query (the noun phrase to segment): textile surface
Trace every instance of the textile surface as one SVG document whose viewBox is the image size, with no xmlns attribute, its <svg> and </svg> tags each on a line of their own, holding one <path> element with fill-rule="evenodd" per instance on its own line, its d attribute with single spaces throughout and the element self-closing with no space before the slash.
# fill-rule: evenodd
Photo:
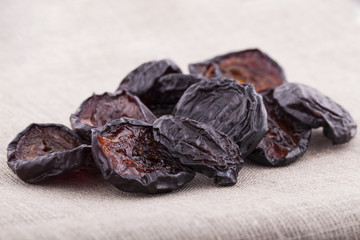
<svg viewBox="0 0 360 240">
<path fill-rule="evenodd" d="M 69 117 L 83 101 L 93 93 L 113 92 L 127 73 L 144 62 L 156 59 L 171 58 L 187 73 L 187 64 L 232 51 L 256 47 L 271 55 L 284 69 L 288 80 L 309 85 L 329 96 L 347 109 L 359 125 L 360 121 L 360 2 L 355 0 L 303 1 L 288 0 L 270 1 L 263 0 L 193 1 L 158 0 L 152 1 L 89 1 L 1 0 L 0 5 L 0 202 L 0 239 L 360 239 L 360 134 L 347 144 L 333 146 L 330 141 L 323 137 L 321 129 L 314 129 L 308 152 L 294 164 L 279 168 L 262 167 L 248 161 L 240 172 L 238 183 L 232 187 L 216 187 L 210 179 L 199 175 L 183 188 L 170 194 L 156 195 L 132 194 L 120 191 L 99 177 L 84 176 L 79 180 L 55 180 L 41 184 L 25 184 L 7 166 L 6 147 L 15 135 L 31 123 L 60 123 L 70 126 Z"/>
</svg>

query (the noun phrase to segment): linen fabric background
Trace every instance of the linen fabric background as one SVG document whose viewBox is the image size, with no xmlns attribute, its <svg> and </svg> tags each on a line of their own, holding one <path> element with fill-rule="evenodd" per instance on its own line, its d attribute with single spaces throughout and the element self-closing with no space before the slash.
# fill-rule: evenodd
<svg viewBox="0 0 360 240">
<path fill-rule="evenodd" d="M 120 191 L 99 177 L 83 176 L 77 180 L 53 180 L 46 183 L 29 185 L 19 180 L 7 166 L 6 147 L 15 135 L 31 123 L 60 123 L 70 126 L 69 117 L 84 100 L 92 94 L 115 90 L 123 77 L 141 63 L 156 59 L 171 58 L 187 73 L 187 64 L 204 60 L 223 53 L 250 48 L 259 48 L 270 55 L 284 68 L 288 81 L 310 85 L 337 101 L 351 113 L 356 122 L 360 124 L 360 2 L 353 0 L 302 0 L 280 0 L 276 1 L 252 0 L 139 1 L 1 0 L 0 5 L 0 127 L 0 239 L 301 239 L 360 239 L 360 134 L 347 144 L 334 146 L 322 134 L 321 129 L 314 130 L 309 148 L 305 156 L 292 165 L 279 168 L 262 167 L 248 161 L 240 172 L 237 185 L 230 187 L 216 187 L 210 179 L 199 175 L 183 188 L 170 194 L 158 195 L 131 194 Z"/>
</svg>

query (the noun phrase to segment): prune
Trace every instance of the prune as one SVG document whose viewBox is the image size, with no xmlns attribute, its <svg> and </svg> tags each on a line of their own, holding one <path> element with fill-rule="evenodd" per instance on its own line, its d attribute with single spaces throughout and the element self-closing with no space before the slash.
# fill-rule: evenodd
<svg viewBox="0 0 360 240">
<path fill-rule="evenodd" d="M 202 75 L 208 78 L 221 77 L 221 76 L 237 80 L 241 83 L 253 84 L 257 92 L 261 92 L 273 88 L 286 82 L 284 72 L 280 66 L 272 59 L 269 56 L 257 49 L 243 50 L 245 51 L 234 52 L 219 56 L 206 61 L 189 65 L 189 70 L 191 74 L 197 74 Z"/>
<path fill-rule="evenodd" d="M 255 148 L 266 133 L 268 129 L 267 120 L 267 114 L 261 96 L 255 92 L 253 85 L 243 84 L 233 80 L 222 78 L 216 78 L 210 81 L 204 79 L 198 83 L 191 86 L 186 90 L 174 109 L 174 115 L 186 117 L 207 124 L 224 133 L 234 140 L 239 146 L 242 154 L 245 158 Z"/>
<path fill-rule="evenodd" d="M 169 74 L 164 76 L 160 78 L 155 82 L 154 87 L 149 90 L 148 94 L 150 95 L 149 99 L 148 104 L 149 109 L 158 117 L 166 114 L 171 114 L 176 104 L 186 89 L 193 84 L 198 82 L 204 78 L 200 77 L 196 77 L 192 75 L 188 75 L 179 73 Z"/>
<path fill-rule="evenodd" d="M 261 164 L 271 166 L 282 166 L 293 162 L 302 156 L 307 150 L 311 134 L 311 128 L 294 119 L 281 109 L 277 102 L 273 98 L 273 89 L 262 93 L 263 99 L 268 115 L 268 122 L 269 130 L 253 152 L 247 157 Z"/>
<path fill-rule="evenodd" d="M 108 122 L 123 117 L 129 117 L 152 123 L 156 118 L 154 114 L 136 97 L 124 90 L 120 90 L 115 93 L 105 93 L 101 95 L 93 95 L 84 101 L 74 114 L 71 115 L 70 119 L 72 128 L 87 141 L 90 141 L 91 137 L 91 129 L 97 127 L 102 126 Z"/>
<path fill-rule="evenodd" d="M 128 74 L 121 82 L 117 90 L 123 89 L 127 90 L 132 94 L 138 96 L 143 103 L 148 106 L 150 105 L 152 97 L 151 93 L 151 89 L 154 85 L 157 79 L 165 75 L 173 73 L 181 73 L 180 69 L 172 60 L 168 59 L 163 59 L 163 60 L 147 62 L 141 65 Z"/>
<path fill-rule="evenodd" d="M 8 165 L 18 177 L 24 181 L 31 183 L 42 181 L 52 176 L 58 175 L 66 172 L 73 171 L 82 167 L 91 165 L 92 160 L 91 147 L 82 143 L 79 136 L 67 127 L 59 124 L 31 124 L 16 136 L 14 140 L 8 146 L 7 151 Z"/>
<path fill-rule="evenodd" d="M 156 119 L 153 126 L 154 138 L 169 151 L 174 158 L 179 160 L 183 165 L 188 166 L 196 171 L 204 174 L 209 177 L 213 177 L 216 184 L 223 186 L 234 185 L 237 181 L 238 173 L 242 166 L 243 160 L 240 150 L 236 143 L 226 135 L 205 124 L 187 118 L 166 115 Z"/>
<path fill-rule="evenodd" d="M 172 191 L 182 186 L 193 179 L 194 172 L 173 159 L 168 151 L 160 145 L 154 139 L 152 125 L 135 119 L 126 118 L 122 118 L 108 123 L 102 127 L 98 128 L 92 130 L 92 149 L 95 162 L 101 171 L 104 178 L 121 190 L 129 192 L 159 193 Z"/>
<path fill-rule="evenodd" d="M 341 144 L 350 141 L 355 136 L 357 127 L 355 122 L 349 113 L 341 106 L 315 89 L 302 84 L 292 83 L 288 83 L 275 88 L 273 96 L 283 110 L 301 122 L 313 128 L 323 126 L 323 135 L 332 140 L 333 144 Z"/>
</svg>

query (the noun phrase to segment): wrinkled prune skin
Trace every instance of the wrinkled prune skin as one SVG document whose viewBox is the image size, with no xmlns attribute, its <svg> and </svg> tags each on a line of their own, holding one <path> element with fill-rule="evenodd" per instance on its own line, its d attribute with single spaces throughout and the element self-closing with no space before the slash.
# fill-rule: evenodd
<svg viewBox="0 0 360 240">
<path fill-rule="evenodd" d="M 155 140 L 165 147 L 175 159 L 177 159 L 184 165 L 190 167 L 196 171 L 204 174 L 209 177 L 214 177 L 215 183 L 221 186 L 229 186 L 237 183 L 238 174 L 243 164 L 243 159 L 238 145 L 226 135 L 216 130 L 210 126 L 187 118 L 168 115 L 156 119 L 153 125 L 154 136 Z"/>
<path fill-rule="evenodd" d="M 263 99 L 268 116 L 268 122 L 269 130 L 252 153 L 247 157 L 263 165 L 271 166 L 275 167 L 282 166 L 289 164 L 300 158 L 307 150 L 311 134 L 311 128 L 294 119 L 281 109 L 277 102 L 273 98 L 273 89 L 262 93 Z"/>
<path fill-rule="evenodd" d="M 186 117 L 207 124 L 224 133 L 234 140 L 239 145 L 242 155 L 245 157 L 252 152 L 266 133 L 268 129 L 267 118 L 267 114 L 262 100 L 262 96 L 256 93 L 253 85 L 243 84 L 233 80 L 222 78 L 215 78 L 211 81 L 203 80 L 198 83 L 191 86 L 186 90 L 174 109 L 173 115 Z"/>
<path fill-rule="evenodd" d="M 16 136 L 14 140 L 8 145 L 7 151 L 8 165 L 19 178 L 26 182 L 31 183 L 42 181 L 50 177 L 64 173 L 77 170 L 83 167 L 91 166 L 93 160 L 90 146 L 83 143 L 78 135 L 68 128 L 60 124 L 34 124 L 30 125 Z"/>
<path fill-rule="evenodd" d="M 286 81 L 285 75 L 283 69 L 272 59 L 269 56 L 257 49 L 250 49 L 248 50 L 234 52 L 215 57 L 206 61 L 189 65 L 189 70 L 191 74 L 196 74 L 204 76 L 208 78 L 219 77 L 224 77 L 237 80 L 241 83 L 252 84 L 254 85 L 257 92 L 268 90 L 280 85 Z"/>
<path fill-rule="evenodd" d="M 102 127 L 98 128 L 92 130 L 92 149 L 95 162 L 102 173 L 103 177 L 119 189 L 128 192 L 157 193 L 163 193 L 172 191 L 182 186 L 194 178 L 194 172 L 173 159 L 168 151 L 160 145 L 154 139 L 152 125 L 138 120 L 127 118 L 122 118 L 108 123 Z"/>
<path fill-rule="evenodd" d="M 83 102 L 74 114 L 71 115 L 70 120 L 72 128 L 81 136 L 89 142 L 91 138 L 91 129 L 101 126 L 112 120 L 118 119 L 122 117 L 127 117 L 136 119 L 151 123 L 156 119 L 155 115 L 136 97 L 124 90 L 120 90 L 115 93 L 109 93 L 107 92 L 101 95 L 94 94 Z"/>
<path fill-rule="evenodd" d="M 162 59 L 164 60 L 146 62 L 135 69 L 126 76 L 121 82 L 117 90 L 123 89 L 127 90 L 132 94 L 138 96 L 143 103 L 148 106 L 150 105 L 152 96 L 151 94 L 151 90 L 154 86 L 156 82 L 159 78 L 168 74 L 175 73 L 181 73 L 180 69 L 172 60 L 168 59 Z"/>
<path fill-rule="evenodd" d="M 186 89 L 190 86 L 204 79 L 203 77 L 197 77 L 192 75 L 188 75 L 179 73 L 172 73 L 174 74 L 169 74 L 162 77 L 158 79 L 148 93 L 151 96 L 146 98 L 151 100 L 147 105 L 152 112 L 158 117 L 167 114 L 171 114 L 176 104 L 179 100 Z"/>
<path fill-rule="evenodd" d="M 357 126 L 355 122 L 348 111 L 347 111 L 341 106 L 315 89 L 305 85 L 296 83 L 287 83 L 274 89 L 274 98 L 279 104 L 282 109 L 290 115 L 301 122 L 313 128 L 323 127 L 323 134 L 332 141 L 333 144 L 341 144 L 350 141 L 355 135 L 357 130 Z"/>
</svg>

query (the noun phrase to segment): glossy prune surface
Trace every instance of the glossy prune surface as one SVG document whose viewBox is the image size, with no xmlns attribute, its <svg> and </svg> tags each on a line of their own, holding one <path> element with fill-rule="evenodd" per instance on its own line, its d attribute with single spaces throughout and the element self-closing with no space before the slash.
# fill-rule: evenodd
<svg viewBox="0 0 360 240">
<path fill-rule="evenodd" d="M 152 112 L 158 117 L 166 114 L 171 114 L 176 104 L 179 100 L 186 89 L 192 85 L 200 81 L 205 78 L 200 77 L 196 77 L 192 75 L 188 75 L 179 73 L 172 73 L 174 74 L 169 74 L 162 77 L 158 79 L 155 83 L 153 88 L 148 92 L 152 96 L 147 98 L 151 100 L 147 105 Z"/>
<path fill-rule="evenodd" d="M 102 126 L 108 122 L 123 117 L 128 117 L 152 123 L 156 118 L 154 114 L 136 97 L 124 90 L 120 90 L 115 93 L 109 93 L 107 92 L 101 95 L 94 94 L 83 102 L 74 114 L 71 115 L 70 120 L 72 128 L 85 139 L 90 141 L 91 137 L 91 129 Z"/>
<path fill-rule="evenodd" d="M 262 93 L 263 99 L 268 115 L 268 122 L 269 130 L 252 153 L 247 157 L 261 164 L 276 167 L 290 164 L 302 156 L 307 150 L 311 134 L 311 128 L 294 119 L 281 109 L 279 105 L 273 98 L 273 89 Z"/>
<path fill-rule="evenodd" d="M 91 149 L 90 145 L 84 145 L 77 134 L 65 126 L 58 124 L 31 124 L 16 136 L 14 140 L 10 143 L 7 149 L 8 165 L 18 177 L 24 181 L 31 183 L 42 181 L 52 176 L 58 175 L 69 171 L 73 171 L 81 167 L 87 166 L 91 165 L 92 160 Z"/>
<path fill-rule="evenodd" d="M 323 134 L 332 141 L 333 144 L 341 144 L 350 141 L 355 135 L 358 127 L 348 111 L 334 101 L 317 90 L 306 85 L 295 83 L 287 83 L 274 89 L 274 98 L 279 104 L 282 109 L 294 118 L 303 123 L 313 128 L 323 127 Z"/>
<path fill-rule="evenodd" d="M 267 114 L 262 100 L 262 96 L 255 92 L 253 85 L 245 84 L 241 84 L 234 80 L 222 78 L 215 78 L 210 81 L 204 80 L 191 86 L 186 90 L 174 109 L 173 115 L 186 117 L 209 125 L 229 136 L 239 145 L 241 153 L 244 157 L 252 152 L 266 133 L 268 129 L 267 118 Z"/>
<path fill-rule="evenodd" d="M 210 126 L 187 118 L 169 115 L 165 115 L 155 120 L 153 128 L 155 140 L 165 147 L 175 159 L 178 159 L 183 165 L 188 166 L 196 171 L 204 174 L 209 177 L 214 177 L 215 183 L 221 186 L 227 186 L 236 184 L 237 180 L 238 174 L 243 164 L 243 159 L 239 148 L 235 142 L 231 140 L 228 136 L 216 130 Z"/>
<path fill-rule="evenodd" d="M 209 60 L 203 62 L 191 64 L 189 66 L 189 70 L 191 74 L 196 74 L 204 76 L 208 78 L 219 77 L 224 77 L 237 80 L 241 83 L 252 84 L 254 85 L 257 92 L 268 90 L 280 85 L 286 81 L 283 69 L 276 62 L 263 52 L 257 49 L 251 49 L 247 50 L 234 52 L 215 57 Z"/>
<path fill-rule="evenodd" d="M 102 173 L 104 178 L 121 190 L 129 192 L 160 193 L 172 191 L 182 186 L 193 179 L 194 173 L 192 170 L 182 165 L 170 156 L 168 151 L 160 145 L 154 139 L 152 125 L 138 120 L 127 118 L 122 118 L 108 123 L 102 127 L 93 129 L 92 136 L 92 149 L 95 162 Z"/>
<path fill-rule="evenodd" d="M 143 103 L 148 106 L 150 105 L 152 96 L 151 94 L 151 90 L 154 86 L 156 82 L 159 78 L 168 74 L 175 73 L 181 73 L 180 69 L 172 60 L 168 59 L 164 59 L 157 61 L 153 61 L 147 62 L 141 65 L 129 73 L 121 82 L 117 90 L 124 89 L 128 91 L 132 94 L 138 96 Z"/>
</svg>

